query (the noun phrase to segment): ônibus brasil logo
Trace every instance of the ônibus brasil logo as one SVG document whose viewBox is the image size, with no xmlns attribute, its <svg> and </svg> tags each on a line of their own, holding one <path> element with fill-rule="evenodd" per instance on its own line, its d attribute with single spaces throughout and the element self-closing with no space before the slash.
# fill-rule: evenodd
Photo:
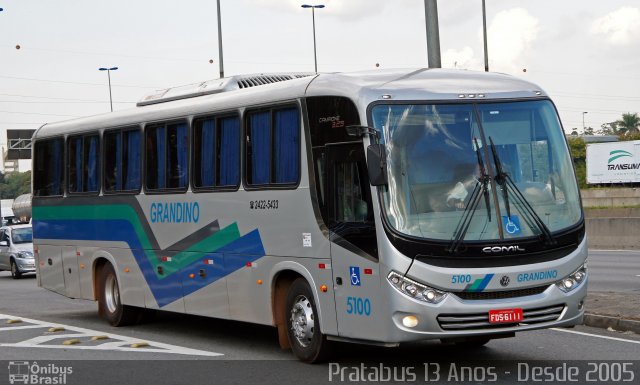
<svg viewBox="0 0 640 385">
<path fill-rule="evenodd" d="M 623 150 L 614 150 L 609 153 L 610 157 L 608 160 L 608 170 L 627 170 L 640 169 L 640 163 L 610 164 L 615 160 L 625 157 L 629 157 L 633 158 L 633 154 L 627 151 Z"/>
<path fill-rule="evenodd" d="M 22 384 L 29 385 L 34 384 L 63 385 L 67 383 L 67 377 L 73 373 L 72 367 L 68 366 L 61 366 L 57 364 L 50 363 L 41 365 L 36 362 L 22 361 L 10 361 L 8 366 L 9 372 L 9 385 Z"/>
</svg>

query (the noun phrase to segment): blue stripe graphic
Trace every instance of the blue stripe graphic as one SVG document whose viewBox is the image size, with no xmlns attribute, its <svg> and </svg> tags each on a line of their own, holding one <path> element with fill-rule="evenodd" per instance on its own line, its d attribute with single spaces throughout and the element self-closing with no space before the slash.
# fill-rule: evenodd
<svg viewBox="0 0 640 385">
<path fill-rule="evenodd" d="M 131 223 L 126 220 L 41 220 L 34 223 L 39 238 L 46 239 L 90 241 L 104 241 L 123 242 L 127 243 L 155 299 L 161 308 L 218 280 L 236 271 L 266 254 L 259 233 L 257 229 L 247 234 L 217 250 L 212 251 L 191 264 L 186 266 L 180 271 L 166 276 L 161 279 L 157 277 L 139 240 Z M 206 277 L 199 277 L 200 268 L 206 271 Z M 214 265 L 205 264 L 204 260 L 214 260 Z M 189 278 L 189 274 L 196 274 L 194 279 Z"/>
</svg>

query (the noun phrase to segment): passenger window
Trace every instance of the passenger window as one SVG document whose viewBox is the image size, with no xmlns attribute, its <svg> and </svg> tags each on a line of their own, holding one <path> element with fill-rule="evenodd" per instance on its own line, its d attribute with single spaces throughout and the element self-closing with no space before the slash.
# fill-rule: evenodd
<svg viewBox="0 0 640 385">
<path fill-rule="evenodd" d="M 297 108 L 274 109 L 249 113 L 247 120 L 247 167 L 246 176 L 248 185 L 263 186 L 294 185 L 298 183 L 300 175 L 300 116 Z"/>
<path fill-rule="evenodd" d="M 98 134 L 89 136 L 75 136 L 69 138 L 68 152 L 69 186 L 69 193 L 99 192 L 99 187 L 98 165 L 99 139 Z"/>
<path fill-rule="evenodd" d="M 35 196 L 61 196 L 63 192 L 63 138 L 37 141 L 34 147 L 34 181 L 33 192 Z"/>
<path fill-rule="evenodd" d="M 240 178 L 240 122 L 238 117 L 213 117 L 196 120 L 194 126 L 194 171 L 194 188 L 226 188 L 239 186 Z"/>
<path fill-rule="evenodd" d="M 188 183 L 188 131 L 186 122 L 177 124 L 171 124 L 151 126 L 146 129 L 146 188 L 149 190 L 160 190 L 167 189 L 186 190 Z"/>
<path fill-rule="evenodd" d="M 133 191 L 138 191 L 141 186 L 141 176 L 140 131 L 136 129 L 131 130 L 119 130 L 106 132 L 104 135 L 105 151 L 105 168 L 104 172 L 105 176 L 104 183 L 106 192 Z"/>
</svg>

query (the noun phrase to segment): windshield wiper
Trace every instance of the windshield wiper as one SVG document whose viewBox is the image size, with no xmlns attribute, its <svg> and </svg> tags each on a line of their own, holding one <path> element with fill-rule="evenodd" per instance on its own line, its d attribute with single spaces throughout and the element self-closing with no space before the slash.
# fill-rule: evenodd
<svg viewBox="0 0 640 385">
<path fill-rule="evenodd" d="M 457 253 L 469 227 L 474 214 L 481 199 L 484 195 L 487 212 L 488 220 L 491 221 L 491 215 L 488 185 L 490 181 L 490 177 L 486 171 L 486 169 L 480 153 L 480 149 L 476 138 L 473 139 L 475 143 L 478 167 L 481 175 L 475 185 L 469 200 L 464 209 L 462 217 L 458 223 L 448 251 L 451 253 Z"/>
<path fill-rule="evenodd" d="M 516 203 L 522 213 L 528 217 L 529 221 L 532 221 L 542 234 L 547 244 L 554 244 L 556 243 L 549 229 L 527 200 L 524 195 L 516 185 L 508 174 L 504 170 L 493 141 L 491 137 L 489 137 L 491 151 L 492 153 L 496 170 L 495 181 L 501 187 L 503 194 L 503 198 L 507 214 L 507 218 L 510 219 L 511 215 L 509 201 L 509 190 L 513 194 Z"/>
</svg>

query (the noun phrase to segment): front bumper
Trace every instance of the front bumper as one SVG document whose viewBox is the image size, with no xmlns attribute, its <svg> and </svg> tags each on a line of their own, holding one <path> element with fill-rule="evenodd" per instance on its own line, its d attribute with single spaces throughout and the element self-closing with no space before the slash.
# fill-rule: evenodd
<svg viewBox="0 0 640 385">
<path fill-rule="evenodd" d="M 398 310 L 392 314 L 392 329 L 389 340 L 395 342 L 448 338 L 497 335 L 544 328 L 570 326 L 581 324 L 584 316 L 584 300 L 587 294 L 587 278 L 576 288 L 569 293 L 562 292 L 555 284 L 551 284 L 540 294 L 504 299 L 480 300 L 464 300 L 451 293 L 439 304 L 429 304 L 406 297 L 392 288 L 391 301 L 395 303 L 391 307 Z M 489 310 L 523 308 L 525 319 L 519 323 L 509 324 L 489 324 L 488 319 Z M 418 321 L 416 327 L 410 328 L 402 325 L 405 316 L 415 316 Z"/>
<path fill-rule="evenodd" d="M 30 273 L 35 273 L 36 271 L 35 259 L 29 258 L 15 258 L 16 264 L 18 270 L 21 274 Z"/>
</svg>

